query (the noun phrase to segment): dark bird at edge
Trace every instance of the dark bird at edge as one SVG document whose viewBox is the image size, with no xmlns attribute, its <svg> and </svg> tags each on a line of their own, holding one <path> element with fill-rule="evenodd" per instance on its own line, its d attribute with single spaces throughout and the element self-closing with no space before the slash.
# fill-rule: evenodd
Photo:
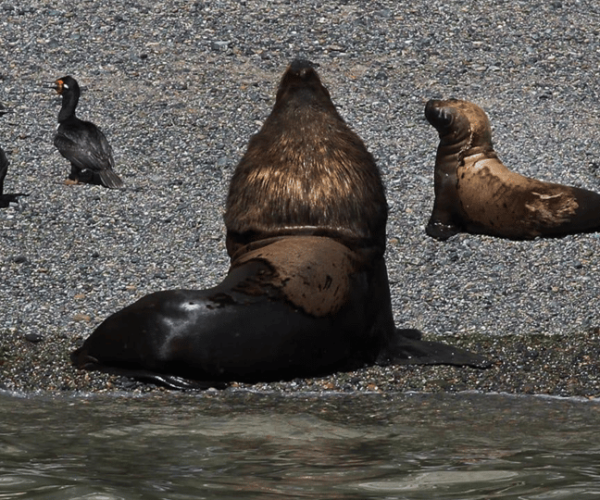
<svg viewBox="0 0 600 500">
<path fill-rule="evenodd" d="M 5 178 L 7 174 L 9 163 L 8 159 L 5 153 L 0 146 L 0 207 L 4 208 L 8 206 L 10 202 L 16 202 L 20 196 L 27 196 L 22 193 L 3 194 L 4 182 Z M 6 114 L 12 112 L 5 108 L 1 103 L 0 105 L 0 117 Z"/>
<path fill-rule="evenodd" d="M 75 112 L 80 96 L 80 88 L 76 80 L 69 75 L 56 80 L 54 89 L 62 96 L 62 106 L 58 116 L 59 125 L 54 138 L 54 144 L 62 155 L 71 163 L 72 168 L 68 179 L 76 183 L 83 182 L 93 184 L 100 184 L 109 188 L 122 188 L 124 184 L 120 177 L 113 171 L 114 161 L 111 147 L 102 131 L 93 123 L 77 118 Z"/>
</svg>

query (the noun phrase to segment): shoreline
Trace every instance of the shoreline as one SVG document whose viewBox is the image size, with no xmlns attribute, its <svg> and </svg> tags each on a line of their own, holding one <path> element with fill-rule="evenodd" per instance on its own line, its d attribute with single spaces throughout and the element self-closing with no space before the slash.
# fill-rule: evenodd
<svg viewBox="0 0 600 500">
<path fill-rule="evenodd" d="M 237 389 L 267 393 L 276 392 L 283 394 L 314 392 L 321 394 L 386 393 L 410 392 L 421 393 L 456 393 L 474 390 L 479 393 L 569 397 L 579 397 L 591 400 L 600 397 L 600 371 L 595 360 L 600 349 L 600 331 L 596 329 L 584 334 L 566 337 L 535 335 L 530 336 L 476 337 L 463 338 L 459 337 L 438 338 L 434 339 L 485 354 L 492 363 L 491 368 L 483 369 L 442 365 L 409 365 L 371 366 L 348 372 L 340 372 L 327 376 L 276 382 L 241 383 L 233 382 L 225 389 L 208 389 L 213 393 L 223 393 Z M 197 390 L 174 391 L 162 387 L 120 376 L 77 370 L 65 359 L 58 362 L 60 386 L 44 384 L 44 349 L 40 345 L 36 356 L 29 353 L 29 364 L 33 369 L 32 386 L 19 387 L 18 382 L 10 385 L 5 379 L 0 389 L 10 391 L 33 393 L 38 390 L 59 394 L 75 394 L 79 392 L 125 392 L 133 395 L 158 391 L 192 393 L 204 392 Z M 4 364 L 10 364 L 11 360 L 4 358 Z"/>
</svg>

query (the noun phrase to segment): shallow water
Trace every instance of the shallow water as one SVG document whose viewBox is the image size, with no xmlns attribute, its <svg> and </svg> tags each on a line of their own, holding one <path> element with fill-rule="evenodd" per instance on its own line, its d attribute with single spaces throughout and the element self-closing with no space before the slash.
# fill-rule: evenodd
<svg viewBox="0 0 600 500">
<path fill-rule="evenodd" d="M 0 499 L 17 498 L 109 500 L 113 499 L 231 499 L 235 498 L 402 499 L 591 499 L 600 497 L 600 404 L 581 401 L 471 394 L 447 395 L 286 395 L 225 391 L 219 393 L 187 394 L 161 394 L 141 397 L 123 396 L 99 396 L 63 398 L 0 396 Z"/>
</svg>

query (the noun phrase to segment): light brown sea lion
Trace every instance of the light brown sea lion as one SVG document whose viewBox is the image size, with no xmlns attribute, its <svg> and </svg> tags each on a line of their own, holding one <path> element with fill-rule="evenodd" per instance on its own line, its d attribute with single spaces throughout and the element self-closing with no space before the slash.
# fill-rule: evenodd
<svg viewBox="0 0 600 500">
<path fill-rule="evenodd" d="M 430 100 L 425 107 L 425 117 L 437 130 L 440 138 L 435 167 L 435 201 L 432 215 L 426 229 L 427 234 L 437 239 L 444 240 L 460 232 L 489 235 L 518 240 L 538 237 L 558 237 L 575 233 L 600 231 L 600 195 L 588 190 L 532 179 L 510 171 L 498 158 L 492 146 L 490 122 L 484 111 L 476 105 L 467 101 L 451 99 L 447 100 Z"/>
<path fill-rule="evenodd" d="M 252 139 L 232 178 L 225 217 L 231 267 L 225 281 L 208 290 L 172 290 L 151 294 L 107 318 L 72 356 L 73 363 L 82 368 L 97 369 L 151 380 L 173 387 L 204 387 L 218 381 L 266 381 L 327 374 L 375 363 L 452 364 L 485 367 L 488 363 L 483 357 L 437 342 L 424 342 L 416 330 L 399 330 L 394 326 L 387 273 L 384 258 L 387 205 L 379 170 L 360 138 L 351 131 L 337 112 L 311 63 L 298 59 L 289 66 L 281 81 L 274 108 L 259 132 Z"/>
</svg>

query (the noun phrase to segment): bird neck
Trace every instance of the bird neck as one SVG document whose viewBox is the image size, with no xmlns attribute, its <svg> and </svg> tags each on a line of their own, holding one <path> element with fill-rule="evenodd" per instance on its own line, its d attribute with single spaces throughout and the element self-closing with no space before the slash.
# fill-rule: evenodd
<svg viewBox="0 0 600 500">
<path fill-rule="evenodd" d="M 58 116 L 58 122 L 61 123 L 73 118 L 75 118 L 75 110 L 77 106 L 78 102 L 79 96 L 74 93 L 70 92 L 62 95 L 62 106 Z"/>
</svg>

